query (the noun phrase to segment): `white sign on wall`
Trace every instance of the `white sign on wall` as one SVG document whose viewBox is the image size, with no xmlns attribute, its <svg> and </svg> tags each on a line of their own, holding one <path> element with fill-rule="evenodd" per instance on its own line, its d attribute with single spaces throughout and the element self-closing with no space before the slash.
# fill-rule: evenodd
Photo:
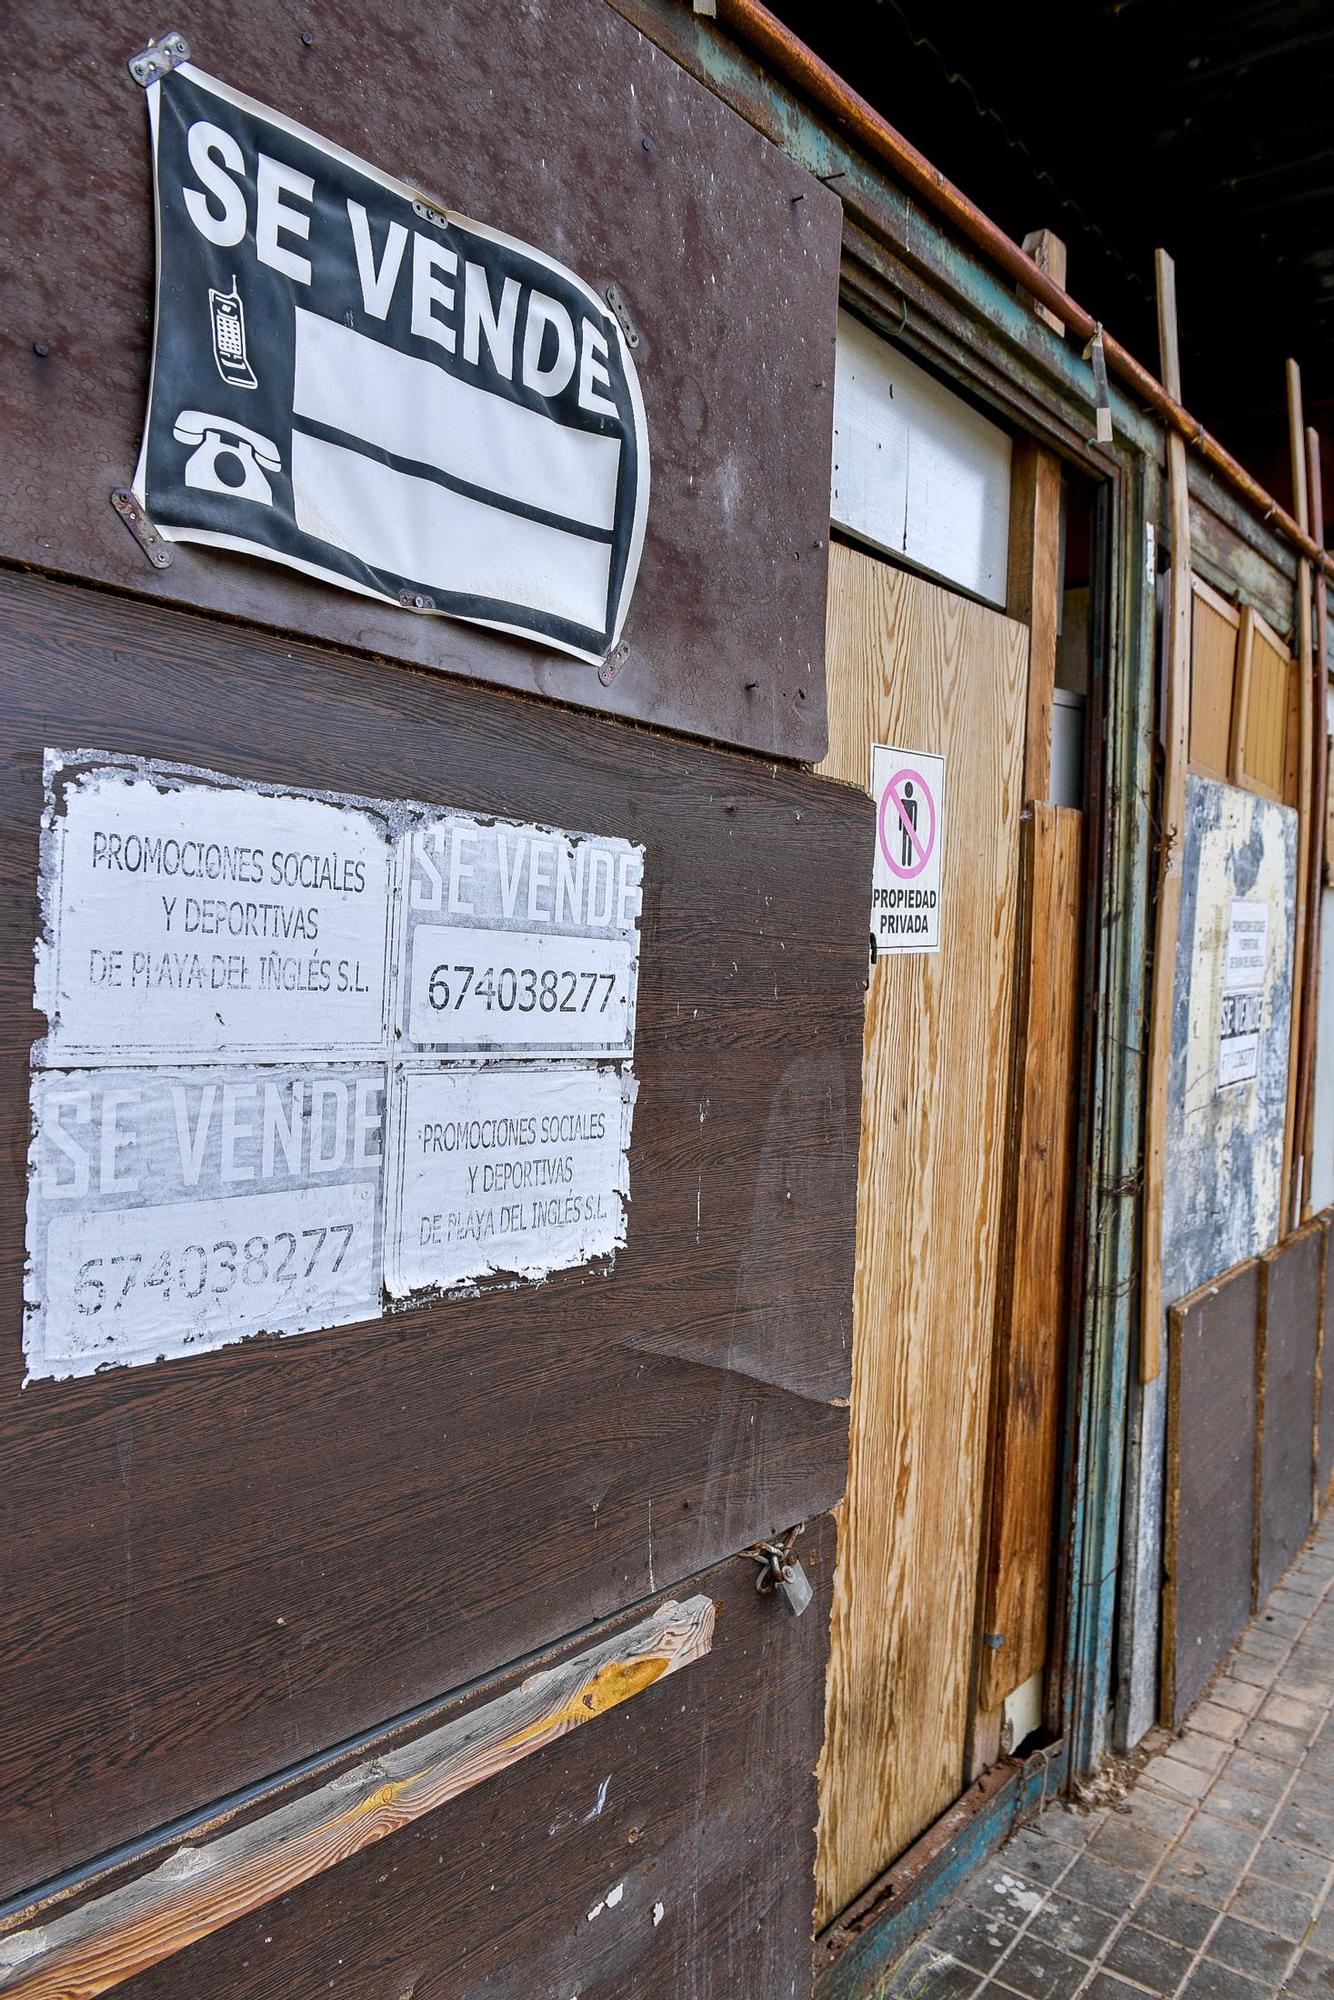
<svg viewBox="0 0 1334 2000">
<path fill-rule="evenodd" d="M 47 754 L 36 997 L 49 1031 L 33 1052 L 25 1349 L 30 1377 L 76 1375 L 214 1348 L 259 1332 L 290 1334 L 377 1317 L 392 1301 L 609 1261 L 625 1240 L 643 851 L 627 842 L 457 814 L 426 805 L 277 790 L 202 771 L 85 751 Z"/>
<path fill-rule="evenodd" d="M 934 952 L 940 948 L 941 883 L 945 765 L 943 757 L 929 753 L 877 745 L 872 746 L 871 789 L 876 808 L 876 840 L 872 887 L 871 936 L 877 957 L 884 952 Z"/>
<path fill-rule="evenodd" d="M 1228 930 L 1226 935 L 1220 1013 L 1218 1083 L 1220 1088 L 1256 1079 L 1258 1073 L 1260 1036 L 1268 962 L 1269 903 L 1263 900 L 1233 899 L 1230 905 Z"/>
</svg>

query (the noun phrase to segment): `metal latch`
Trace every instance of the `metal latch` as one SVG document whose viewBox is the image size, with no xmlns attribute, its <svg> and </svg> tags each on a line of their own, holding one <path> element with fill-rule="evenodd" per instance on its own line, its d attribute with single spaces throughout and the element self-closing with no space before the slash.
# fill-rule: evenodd
<svg viewBox="0 0 1334 2000">
<path fill-rule="evenodd" d="M 151 39 L 147 47 L 129 59 L 127 66 L 134 81 L 145 88 L 169 74 L 178 66 L 190 60 L 190 48 L 184 35 L 178 30 L 168 30 L 161 36 Z"/>
<path fill-rule="evenodd" d="M 802 1564 L 792 1554 L 793 1543 L 804 1531 L 805 1523 L 799 1523 L 780 1539 L 758 1545 L 743 1552 L 760 1566 L 755 1587 L 760 1594 L 777 1593 L 792 1616 L 801 1616 L 812 1601 L 813 1589 Z"/>
</svg>

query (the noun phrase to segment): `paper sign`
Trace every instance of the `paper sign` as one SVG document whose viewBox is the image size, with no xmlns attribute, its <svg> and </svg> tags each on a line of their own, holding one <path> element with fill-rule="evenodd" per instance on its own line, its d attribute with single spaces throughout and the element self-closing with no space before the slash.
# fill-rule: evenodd
<svg viewBox="0 0 1334 2000">
<path fill-rule="evenodd" d="M 88 751 L 47 754 L 36 997 L 49 1031 L 33 1050 L 25 1346 L 30 1377 L 67 1376 L 203 1351 L 258 1333 L 289 1334 L 379 1317 L 395 1300 L 608 1262 L 625 1242 L 643 852 L 626 841 L 451 813 L 436 806 L 277 789 L 182 767 Z"/>
<path fill-rule="evenodd" d="M 931 753 L 873 745 L 870 784 L 876 807 L 876 841 L 872 891 L 871 936 L 875 957 L 884 952 L 934 952 L 940 948 L 940 895 L 944 805 L 945 759 Z"/>
<path fill-rule="evenodd" d="M 1268 961 L 1269 903 L 1261 900 L 1232 899 L 1230 910 L 1222 980 L 1218 1082 L 1220 1088 L 1252 1080 L 1258 1073 L 1260 1035 Z"/>
</svg>

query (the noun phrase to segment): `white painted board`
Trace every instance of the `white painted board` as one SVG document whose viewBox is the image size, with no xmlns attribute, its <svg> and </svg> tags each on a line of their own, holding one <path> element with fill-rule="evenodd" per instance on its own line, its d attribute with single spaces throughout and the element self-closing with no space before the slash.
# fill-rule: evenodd
<svg viewBox="0 0 1334 2000">
<path fill-rule="evenodd" d="M 877 958 L 884 953 L 933 952 L 940 950 L 942 856 L 945 814 L 945 761 L 938 754 L 873 744 L 871 763 L 871 792 L 877 808 L 870 931 Z"/>
<path fill-rule="evenodd" d="M 540 1281 L 561 1268 L 605 1269 L 626 1240 L 643 851 L 626 841 L 450 812 L 437 806 L 275 789 L 193 769 L 85 750 L 46 758 L 35 998 L 49 1026 L 33 1053 L 24 1330 L 29 1378 L 72 1376 L 206 1351 L 260 1333 L 288 1335 L 378 1317 L 396 1301 L 498 1282 Z"/>
<path fill-rule="evenodd" d="M 1012 447 L 1010 437 L 846 310 L 839 315 L 836 358 L 831 520 L 859 539 L 1000 608 L 1006 603 Z"/>
<path fill-rule="evenodd" d="M 1230 906 L 1223 961 L 1218 1068 L 1218 1087 L 1225 1088 L 1257 1078 L 1267 973 L 1270 906 L 1266 900 L 1234 897 Z"/>
</svg>

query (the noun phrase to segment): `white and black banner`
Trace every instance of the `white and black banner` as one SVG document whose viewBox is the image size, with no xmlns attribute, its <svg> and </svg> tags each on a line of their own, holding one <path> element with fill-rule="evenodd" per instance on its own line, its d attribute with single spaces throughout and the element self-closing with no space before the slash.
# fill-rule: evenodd
<svg viewBox="0 0 1334 2000">
<path fill-rule="evenodd" d="M 537 249 L 450 212 L 314 134 L 185 63 L 147 89 L 155 172 L 158 268 L 155 349 L 147 420 L 135 493 L 163 537 L 241 550 L 387 601 L 479 622 L 597 662 L 617 643 L 636 578 L 648 501 L 649 459 L 644 410 L 632 360 L 617 319 L 589 285 Z"/>
</svg>

